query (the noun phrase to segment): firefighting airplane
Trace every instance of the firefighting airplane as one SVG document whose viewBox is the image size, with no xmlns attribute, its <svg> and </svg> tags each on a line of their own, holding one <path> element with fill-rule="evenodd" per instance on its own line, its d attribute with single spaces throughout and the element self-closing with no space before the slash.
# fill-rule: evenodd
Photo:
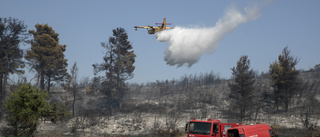
<svg viewBox="0 0 320 137">
<path fill-rule="evenodd" d="M 147 26 L 134 26 L 135 30 L 137 31 L 138 28 L 143 28 L 148 29 L 148 33 L 150 34 L 154 34 L 159 31 L 161 31 L 167 29 L 172 29 L 175 27 L 166 27 L 166 25 L 171 25 L 171 23 L 166 23 L 166 18 L 164 18 L 162 23 L 156 23 L 156 25 L 162 25 L 160 26 L 154 27 L 149 25 Z"/>
</svg>

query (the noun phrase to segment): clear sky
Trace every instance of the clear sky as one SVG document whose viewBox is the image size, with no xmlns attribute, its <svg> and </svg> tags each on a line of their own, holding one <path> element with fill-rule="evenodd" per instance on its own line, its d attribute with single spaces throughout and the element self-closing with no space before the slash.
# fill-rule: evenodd
<svg viewBox="0 0 320 137">
<path fill-rule="evenodd" d="M 23 21 L 27 25 L 29 30 L 34 30 L 37 23 L 42 24 L 47 24 L 53 28 L 59 34 L 60 44 L 67 44 L 65 55 L 68 60 L 68 71 L 76 61 L 79 69 L 79 79 L 86 77 L 90 78 L 94 77 L 92 64 L 103 62 L 104 50 L 99 43 L 103 42 L 107 42 L 112 33 L 113 28 L 121 27 L 125 29 L 133 46 L 134 53 L 137 55 L 135 64 L 134 78 L 128 81 L 138 83 L 153 82 L 157 80 L 165 80 L 178 79 L 185 75 L 213 72 L 218 74 L 223 78 L 230 78 L 231 74 L 230 68 L 235 66 L 241 55 L 248 55 L 251 62 L 251 68 L 260 72 L 267 72 L 269 68 L 269 64 L 276 60 L 281 52 L 287 45 L 292 55 L 297 57 L 301 60 L 296 67 L 299 69 L 307 70 L 320 63 L 320 0 L 311 0 L 305 1 L 299 0 L 263 1 L 245 0 L 241 1 L 235 0 L 224 1 L 220 0 L 205 0 L 201 1 L 189 0 L 178 1 L 164 0 L 153 1 L 145 0 L 95 0 L 91 1 L 83 0 L 33 0 L 29 1 L 21 0 L 0 0 L 0 17 L 13 17 Z M 156 25 L 153 23 L 162 22 L 163 17 L 167 17 L 167 22 L 174 24 L 171 26 L 192 27 L 213 27 L 218 20 L 223 16 L 227 8 L 234 4 L 241 10 L 246 7 L 254 4 L 259 5 L 261 12 L 261 16 L 257 19 L 253 21 L 239 25 L 234 31 L 224 36 L 224 38 L 219 44 L 219 46 L 213 54 L 204 54 L 199 61 L 190 68 L 186 66 L 179 67 L 167 65 L 164 59 L 164 52 L 169 44 L 157 41 L 154 35 L 149 35 L 146 30 L 142 29 L 135 31 L 133 27 L 139 25 Z M 32 77 L 33 73 L 27 73 L 28 77 Z M 21 48 L 30 48 L 30 45 L 26 45 Z"/>
</svg>

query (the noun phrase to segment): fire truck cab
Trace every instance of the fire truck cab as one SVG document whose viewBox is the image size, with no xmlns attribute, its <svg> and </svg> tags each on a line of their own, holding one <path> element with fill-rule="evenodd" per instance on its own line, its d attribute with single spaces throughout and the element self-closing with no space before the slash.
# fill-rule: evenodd
<svg viewBox="0 0 320 137">
<path fill-rule="evenodd" d="M 266 124 L 256 124 L 254 125 L 245 125 L 231 128 L 227 130 L 228 134 L 228 137 L 278 137 L 278 135 L 273 131 L 271 127 Z"/>
<path fill-rule="evenodd" d="M 221 123 L 221 120 L 209 119 L 206 121 L 193 119 L 186 124 L 186 128 L 185 131 L 187 132 L 188 136 L 189 137 L 227 137 L 227 129 L 235 127 L 242 125 L 241 123 Z"/>
</svg>

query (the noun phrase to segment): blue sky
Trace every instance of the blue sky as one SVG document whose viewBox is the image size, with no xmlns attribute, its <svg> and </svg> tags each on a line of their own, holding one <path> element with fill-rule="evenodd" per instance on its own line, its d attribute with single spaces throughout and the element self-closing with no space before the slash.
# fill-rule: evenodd
<svg viewBox="0 0 320 137">
<path fill-rule="evenodd" d="M 149 1 L 145 0 L 133 1 L 114 1 L 96 0 L 92 1 L 58 0 L 52 1 L 34 0 L 30 1 L 16 0 L 0 0 L 0 17 L 13 17 L 24 21 L 29 30 L 34 30 L 37 23 L 42 24 L 48 24 L 59 34 L 60 44 L 67 44 L 67 49 L 65 55 L 68 60 L 68 71 L 76 61 L 79 69 L 79 79 L 86 77 L 92 78 L 94 76 L 92 64 L 101 63 L 105 52 L 99 43 L 106 42 L 112 34 L 112 30 L 118 27 L 122 27 L 127 31 L 129 38 L 133 46 L 134 53 L 137 55 L 135 65 L 134 78 L 128 81 L 138 83 L 153 82 L 157 80 L 165 80 L 178 79 L 185 75 L 213 72 L 218 74 L 223 78 L 230 78 L 231 74 L 230 68 L 235 66 L 241 55 L 248 55 L 251 62 L 251 68 L 260 72 L 267 72 L 269 68 L 269 64 L 275 61 L 285 46 L 288 46 L 292 55 L 297 57 L 301 60 L 296 67 L 299 69 L 307 70 L 320 63 L 320 7 L 320 1 L 316 0 L 300 1 L 302 0 L 280 1 L 259 1 L 247 0 L 239 1 L 235 0 L 221 1 L 206 0 L 202 1 L 187 0 L 183 1 L 171 1 L 167 0 L 157 1 Z M 149 35 L 146 30 L 142 29 L 135 31 L 133 26 L 142 25 L 155 25 L 154 23 L 161 22 L 164 17 L 174 26 L 191 27 L 195 26 L 200 27 L 213 27 L 220 17 L 222 17 L 227 8 L 234 4 L 241 10 L 246 7 L 255 4 L 259 5 L 261 12 L 261 16 L 256 20 L 240 25 L 232 32 L 226 35 L 220 43 L 216 51 L 212 54 L 204 54 L 199 61 L 190 68 L 186 66 L 180 67 L 166 65 L 164 58 L 164 52 L 169 45 L 166 43 L 158 42 L 154 35 Z M 33 73 L 27 73 L 28 78 L 33 77 Z M 30 48 L 30 45 L 26 45 L 21 48 Z"/>
</svg>

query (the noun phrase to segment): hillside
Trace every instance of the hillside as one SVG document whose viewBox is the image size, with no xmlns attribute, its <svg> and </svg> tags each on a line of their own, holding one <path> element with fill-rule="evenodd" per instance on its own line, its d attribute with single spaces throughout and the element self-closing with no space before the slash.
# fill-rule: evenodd
<svg viewBox="0 0 320 137">
<path fill-rule="evenodd" d="M 106 109 L 108 102 L 105 96 L 101 94 L 97 91 L 89 94 L 85 88 L 79 90 L 75 108 L 77 116 L 70 118 L 64 120 L 66 121 L 55 124 L 48 121 L 41 121 L 36 133 L 37 136 L 44 136 L 48 135 L 59 136 L 110 136 L 114 135 L 129 136 L 167 136 L 172 135 L 179 136 L 183 136 L 186 122 L 192 118 L 200 119 L 204 120 L 210 118 L 225 121 L 229 119 L 235 119 L 231 114 L 235 113 L 229 107 L 231 102 L 228 96 L 230 92 L 228 85 L 229 80 L 221 79 L 217 77 L 210 83 L 192 80 L 185 82 L 186 77 L 179 81 L 169 81 L 150 83 L 143 85 L 133 84 L 129 85 L 119 109 Z M 310 125 L 313 124 L 318 128 L 319 118 L 319 106 L 320 98 L 319 91 L 320 71 L 302 72 L 300 75 L 304 82 L 304 90 L 294 98 L 289 111 L 285 112 L 281 109 L 277 112 L 273 106 L 273 102 L 269 99 L 272 93 L 272 89 L 269 84 L 267 77 L 262 75 L 256 78 L 256 94 L 260 105 L 254 104 L 252 108 L 247 110 L 252 111 L 251 115 L 244 122 L 244 124 L 263 123 L 273 126 L 278 133 L 283 136 L 289 136 L 293 134 L 297 136 L 301 133 L 308 133 L 303 135 L 311 135 L 313 132 L 306 129 L 306 120 Z M 61 102 L 67 102 L 67 105 L 71 105 L 72 98 L 72 94 L 59 87 L 54 87 L 49 96 Z M 4 121 L 1 122 L 2 135 L 10 133 Z M 312 103 L 308 102 L 312 98 Z"/>
</svg>

